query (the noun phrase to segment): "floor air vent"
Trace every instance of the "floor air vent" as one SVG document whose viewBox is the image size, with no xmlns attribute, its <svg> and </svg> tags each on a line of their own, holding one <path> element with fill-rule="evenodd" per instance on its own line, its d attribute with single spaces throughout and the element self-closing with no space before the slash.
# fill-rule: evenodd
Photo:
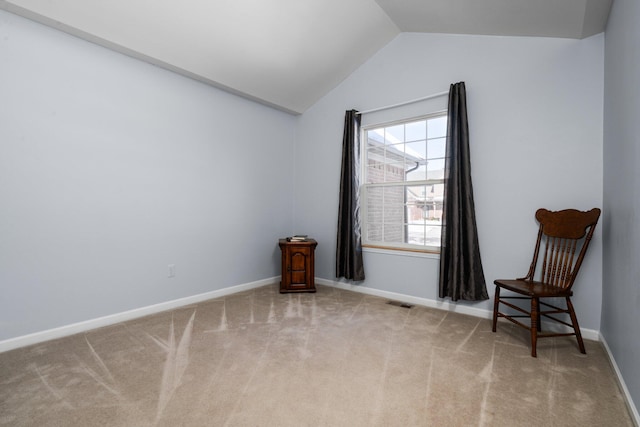
<svg viewBox="0 0 640 427">
<path fill-rule="evenodd" d="M 398 301 L 394 301 L 390 300 L 391 301 L 387 301 L 387 304 L 409 309 L 413 307 L 413 305 L 408 303 Z"/>
</svg>

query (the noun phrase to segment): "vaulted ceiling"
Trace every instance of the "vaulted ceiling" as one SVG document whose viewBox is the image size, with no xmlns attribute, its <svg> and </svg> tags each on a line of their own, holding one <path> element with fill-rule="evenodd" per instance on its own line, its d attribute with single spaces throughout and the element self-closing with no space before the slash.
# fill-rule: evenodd
<svg viewBox="0 0 640 427">
<path fill-rule="evenodd" d="M 613 0 L 181 0 L 0 0 L 0 8 L 37 21 L 88 40 L 243 96 L 294 114 L 302 113 L 401 32 L 449 33 L 510 36 L 556 37 L 580 39 L 603 32 Z"/>
</svg>

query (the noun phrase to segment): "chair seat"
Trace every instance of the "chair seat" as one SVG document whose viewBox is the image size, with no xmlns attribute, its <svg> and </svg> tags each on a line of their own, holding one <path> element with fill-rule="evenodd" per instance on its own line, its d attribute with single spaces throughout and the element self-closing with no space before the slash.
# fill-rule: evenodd
<svg viewBox="0 0 640 427">
<path fill-rule="evenodd" d="M 572 296 L 573 294 L 572 290 L 563 288 L 537 281 L 521 279 L 506 280 L 499 279 L 494 281 L 496 285 L 513 292 L 531 297 L 565 297 Z"/>
</svg>

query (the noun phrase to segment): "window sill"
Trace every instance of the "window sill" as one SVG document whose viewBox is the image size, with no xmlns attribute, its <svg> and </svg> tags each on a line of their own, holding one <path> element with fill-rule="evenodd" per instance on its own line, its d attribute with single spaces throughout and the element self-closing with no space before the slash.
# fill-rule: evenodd
<svg viewBox="0 0 640 427">
<path fill-rule="evenodd" d="M 362 245 L 363 252 L 382 254 L 400 256 L 413 257 L 433 259 L 440 259 L 440 253 L 434 250 L 422 249 L 407 248 L 395 247 L 385 247 L 369 245 Z"/>
</svg>

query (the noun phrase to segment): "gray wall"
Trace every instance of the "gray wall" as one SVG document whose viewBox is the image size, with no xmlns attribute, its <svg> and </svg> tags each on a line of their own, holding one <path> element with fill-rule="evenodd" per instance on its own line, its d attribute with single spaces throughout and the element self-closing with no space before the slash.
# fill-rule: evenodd
<svg viewBox="0 0 640 427">
<path fill-rule="evenodd" d="M 0 11 L 0 246 L 0 341 L 57 327 L 279 275 L 277 238 L 290 233 L 292 220 L 291 179 L 288 169 L 292 162 L 295 118 L 2 11 Z M 168 264 L 176 264 L 176 278 L 167 278 Z"/>
<path fill-rule="evenodd" d="M 296 229 L 318 238 L 316 275 L 327 280 L 335 280 L 335 251 L 339 178 L 344 111 L 351 108 L 366 110 L 448 90 L 450 83 L 466 81 L 470 124 L 472 166 L 481 252 L 490 294 L 494 295 L 492 281 L 500 277 L 507 278 L 525 274 L 529 264 L 536 233 L 535 210 L 540 207 L 555 209 L 571 207 L 586 209 L 602 206 L 602 127 L 604 39 L 602 34 L 583 40 L 402 33 L 303 115 L 298 121 L 295 165 L 304 165 L 297 173 L 294 208 Z M 366 251 L 364 260 L 367 279 L 359 286 L 437 301 L 438 259 Z M 602 231 L 598 229 L 581 274 L 575 305 L 583 328 L 591 329 L 596 337 L 599 330 L 602 288 Z M 409 108 L 415 115 L 447 107 L 445 97 Z M 485 311 L 490 310 L 490 301 L 473 305 Z"/>
<path fill-rule="evenodd" d="M 606 214 L 604 225 L 603 299 L 601 332 L 614 357 L 628 389 L 636 405 L 640 404 L 640 370 L 637 365 L 640 358 L 640 234 L 640 199 L 638 195 L 640 187 L 640 52 L 638 48 L 640 40 L 640 3 L 636 0 L 615 0 L 606 31 L 605 56 L 604 151 L 604 210 Z"/>
</svg>

